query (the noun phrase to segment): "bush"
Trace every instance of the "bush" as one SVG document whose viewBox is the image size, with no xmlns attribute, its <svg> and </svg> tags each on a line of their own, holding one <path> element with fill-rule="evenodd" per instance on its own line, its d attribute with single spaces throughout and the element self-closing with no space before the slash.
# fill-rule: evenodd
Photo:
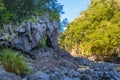
<svg viewBox="0 0 120 80">
<path fill-rule="evenodd" d="M 46 41 L 47 37 L 45 36 L 43 36 L 40 41 L 39 44 L 40 47 L 46 47 Z"/>
<path fill-rule="evenodd" d="M 7 70 L 5 71 L 12 72 L 13 72 L 19 75 L 23 74 L 24 73 L 29 74 L 31 71 L 28 66 L 28 64 L 23 57 L 24 56 L 21 56 L 17 53 L 19 52 L 14 51 L 11 49 L 5 49 L 1 51 L 0 54 L 0 60 L 3 64 L 5 69 Z"/>
<path fill-rule="evenodd" d="M 120 17 L 119 19 L 120 12 L 120 8 L 119 3 L 118 3 L 113 0 L 91 0 L 91 3 L 89 7 L 86 11 L 82 12 L 80 17 L 77 18 L 72 22 L 67 25 L 67 28 L 65 32 L 59 37 L 61 38 L 59 42 L 60 42 L 60 46 L 64 47 L 64 48 L 70 52 L 74 49 L 74 46 L 77 46 L 75 47 L 76 51 L 76 54 L 78 54 L 78 56 L 88 57 L 93 56 L 99 57 L 98 56 L 103 58 L 103 56 L 108 57 L 115 55 L 120 55 Z"/>
<path fill-rule="evenodd" d="M 40 16 L 47 12 L 50 14 L 50 20 L 57 19 L 55 20 L 59 20 L 59 15 L 63 13 L 62 10 L 62 5 L 61 5 L 56 1 L 58 0 L 48 0 L 50 1 L 46 0 L 0 0 L 0 27 L 3 27 L 3 23 L 4 24 L 8 22 L 19 23 L 25 19 L 33 15 L 35 14 L 33 13 L 39 14 Z"/>
</svg>

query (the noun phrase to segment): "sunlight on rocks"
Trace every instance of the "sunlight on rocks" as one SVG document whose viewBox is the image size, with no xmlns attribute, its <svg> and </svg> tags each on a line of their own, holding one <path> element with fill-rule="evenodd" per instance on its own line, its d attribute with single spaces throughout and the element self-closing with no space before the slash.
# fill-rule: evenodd
<svg viewBox="0 0 120 80">
<path fill-rule="evenodd" d="M 80 67 L 76 70 L 81 71 L 83 71 L 91 69 L 87 66 L 78 66 Z"/>
</svg>

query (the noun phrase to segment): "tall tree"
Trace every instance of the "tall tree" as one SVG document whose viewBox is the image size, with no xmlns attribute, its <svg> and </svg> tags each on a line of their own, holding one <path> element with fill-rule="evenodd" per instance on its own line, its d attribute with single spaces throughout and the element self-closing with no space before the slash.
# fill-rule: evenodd
<svg viewBox="0 0 120 80">
<path fill-rule="evenodd" d="M 120 17 L 119 19 L 120 12 L 120 8 L 119 3 L 114 0 L 92 0 L 90 5 L 88 9 L 86 11 L 82 12 L 81 11 L 81 16 L 74 20 L 72 23 L 68 24 L 66 31 L 60 36 L 63 36 L 60 42 L 61 42 L 62 46 L 66 49 L 71 52 L 75 47 L 76 50 L 78 55 L 83 56 L 97 55 L 98 56 L 109 56 L 115 54 L 120 54 L 119 49 L 120 51 Z"/>
<path fill-rule="evenodd" d="M 40 15 L 46 13 L 44 12 L 48 12 L 50 15 L 50 19 L 53 20 L 51 19 L 55 19 L 59 20 L 59 15 L 61 14 L 62 10 L 62 5 L 61 5 L 56 1 L 58 0 L 0 0 L 0 10 L 3 8 L 4 5 L 5 9 L 4 11 L 3 9 L 1 13 L 0 11 L 0 16 L 1 20 L 0 19 L 0 24 L 3 24 L 7 22 L 12 21 L 16 22 L 17 21 L 19 22 L 26 18 L 27 18 L 33 15 L 33 13 L 40 14 Z"/>
<path fill-rule="evenodd" d="M 4 9 L 4 7 L 3 0 L 0 0 L 0 11 Z"/>
</svg>

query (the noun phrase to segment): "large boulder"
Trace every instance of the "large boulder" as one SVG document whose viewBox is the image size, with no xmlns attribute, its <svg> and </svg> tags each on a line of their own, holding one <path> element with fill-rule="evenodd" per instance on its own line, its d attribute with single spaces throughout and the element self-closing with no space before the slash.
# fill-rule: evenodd
<svg viewBox="0 0 120 80">
<path fill-rule="evenodd" d="M 49 14 L 46 13 L 45 15 L 41 17 L 37 15 L 35 17 L 35 21 L 29 20 L 21 22 L 20 25 L 16 25 L 11 23 L 7 24 L 4 25 L 4 30 L 3 28 L 4 32 L 1 34 L 0 35 L 0 46 L 5 46 L 16 47 L 14 48 L 19 49 L 23 51 L 28 52 L 32 50 L 33 48 L 37 47 L 39 42 L 44 35 L 48 37 L 46 38 L 49 38 L 51 43 L 49 44 L 51 44 L 53 48 L 57 48 L 58 47 L 57 40 L 58 40 L 59 28 L 60 28 L 59 23 L 57 20 L 53 20 L 51 21 L 49 17 Z"/>
<path fill-rule="evenodd" d="M 0 69 L 0 80 L 21 80 L 20 76 L 16 75 L 16 74 L 4 71 Z"/>
</svg>

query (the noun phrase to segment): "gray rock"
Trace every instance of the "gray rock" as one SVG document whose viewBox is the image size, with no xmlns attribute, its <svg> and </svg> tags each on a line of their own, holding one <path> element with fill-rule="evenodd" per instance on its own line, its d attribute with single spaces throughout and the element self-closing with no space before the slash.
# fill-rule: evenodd
<svg viewBox="0 0 120 80">
<path fill-rule="evenodd" d="M 55 53 L 52 48 L 38 48 L 40 49 L 35 49 L 29 52 L 29 53 L 33 59 L 39 60 L 40 59 L 49 58 L 53 58 L 54 57 L 54 53 Z"/>
<path fill-rule="evenodd" d="M 24 77 L 24 78 L 21 79 L 23 80 L 27 80 L 28 77 Z"/>
<path fill-rule="evenodd" d="M 71 70 L 70 70 L 68 74 L 72 77 L 79 77 L 80 75 L 81 74 L 73 69 Z"/>
<path fill-rule="evenodd" d="M 16 30 L 16 31 L 21 33 L 25 32 L 25 28 L 22 27 L 18 27 Z"/>
<path fill-rule="evenodd" d="M 73 80 L 80 80 L 80 78 L 73 78 Z"/>
<path fill-rule="evenodd" d="M 5 72 L 1 72 L 0 75 L 0 80 L 21 80 L 21 78 L 13 73 Z"/>
<path fill-rule="evenodd" d="M 111 72 L 104 72 L 104 77 L 109 79 L 110 78 L 112 77 Z"/>
<path fill-rule="evenodd" d="M 116 80 L 120 80 L 120 75 L 117 71 L 113 70 L 112 72 L 111 70 L 111 74 L 112 78 L 114 78 Z"/>
<path fill-rule="evenodd" d="M 104 76 L 104 72 L 100 71 L 98 71 L 97 74 L 98 77 Z"/>
<path fill-rule="evenodd" d="M 1 74 L 6 72 L 5 69 L 0 67 L 0 74 Z"/>
<path fill-rule="evenodd" d="M 58 80 L 58 77 L 54 74 L 50 74 L 50 76 L 49 80 Z"/>
<path fill-rule="evenodd" d="M 33 74 L 28 77 L 28 80 L 49 80 L 50 77 L 51 76 L 43 72 L 39 71 L 37 71 L 37 72 Z"/>
<path fill-rule="evenodd" d="M 95 67 L 95 70 L 98 71 L 101 69 L 99 67 Z"/>
<path fill-rule="evenodd" d="M 80 79 L 81 80 L 93 80 L 92 77 L 86 74 L 87 75 L 82 75 Z"/>
<path fill-rule="evenodd" d="M 63 77 L 59 80 L 72 80 L 74 79 L 66 76 L 61 76 Z"/>
<path fill-rule="evenodd" d="M 86 70 L 85 73 L 90 75 L 94 73 L 96 71 L 93 69 L 88 69 L 90 70 Z"/>
</svg>

